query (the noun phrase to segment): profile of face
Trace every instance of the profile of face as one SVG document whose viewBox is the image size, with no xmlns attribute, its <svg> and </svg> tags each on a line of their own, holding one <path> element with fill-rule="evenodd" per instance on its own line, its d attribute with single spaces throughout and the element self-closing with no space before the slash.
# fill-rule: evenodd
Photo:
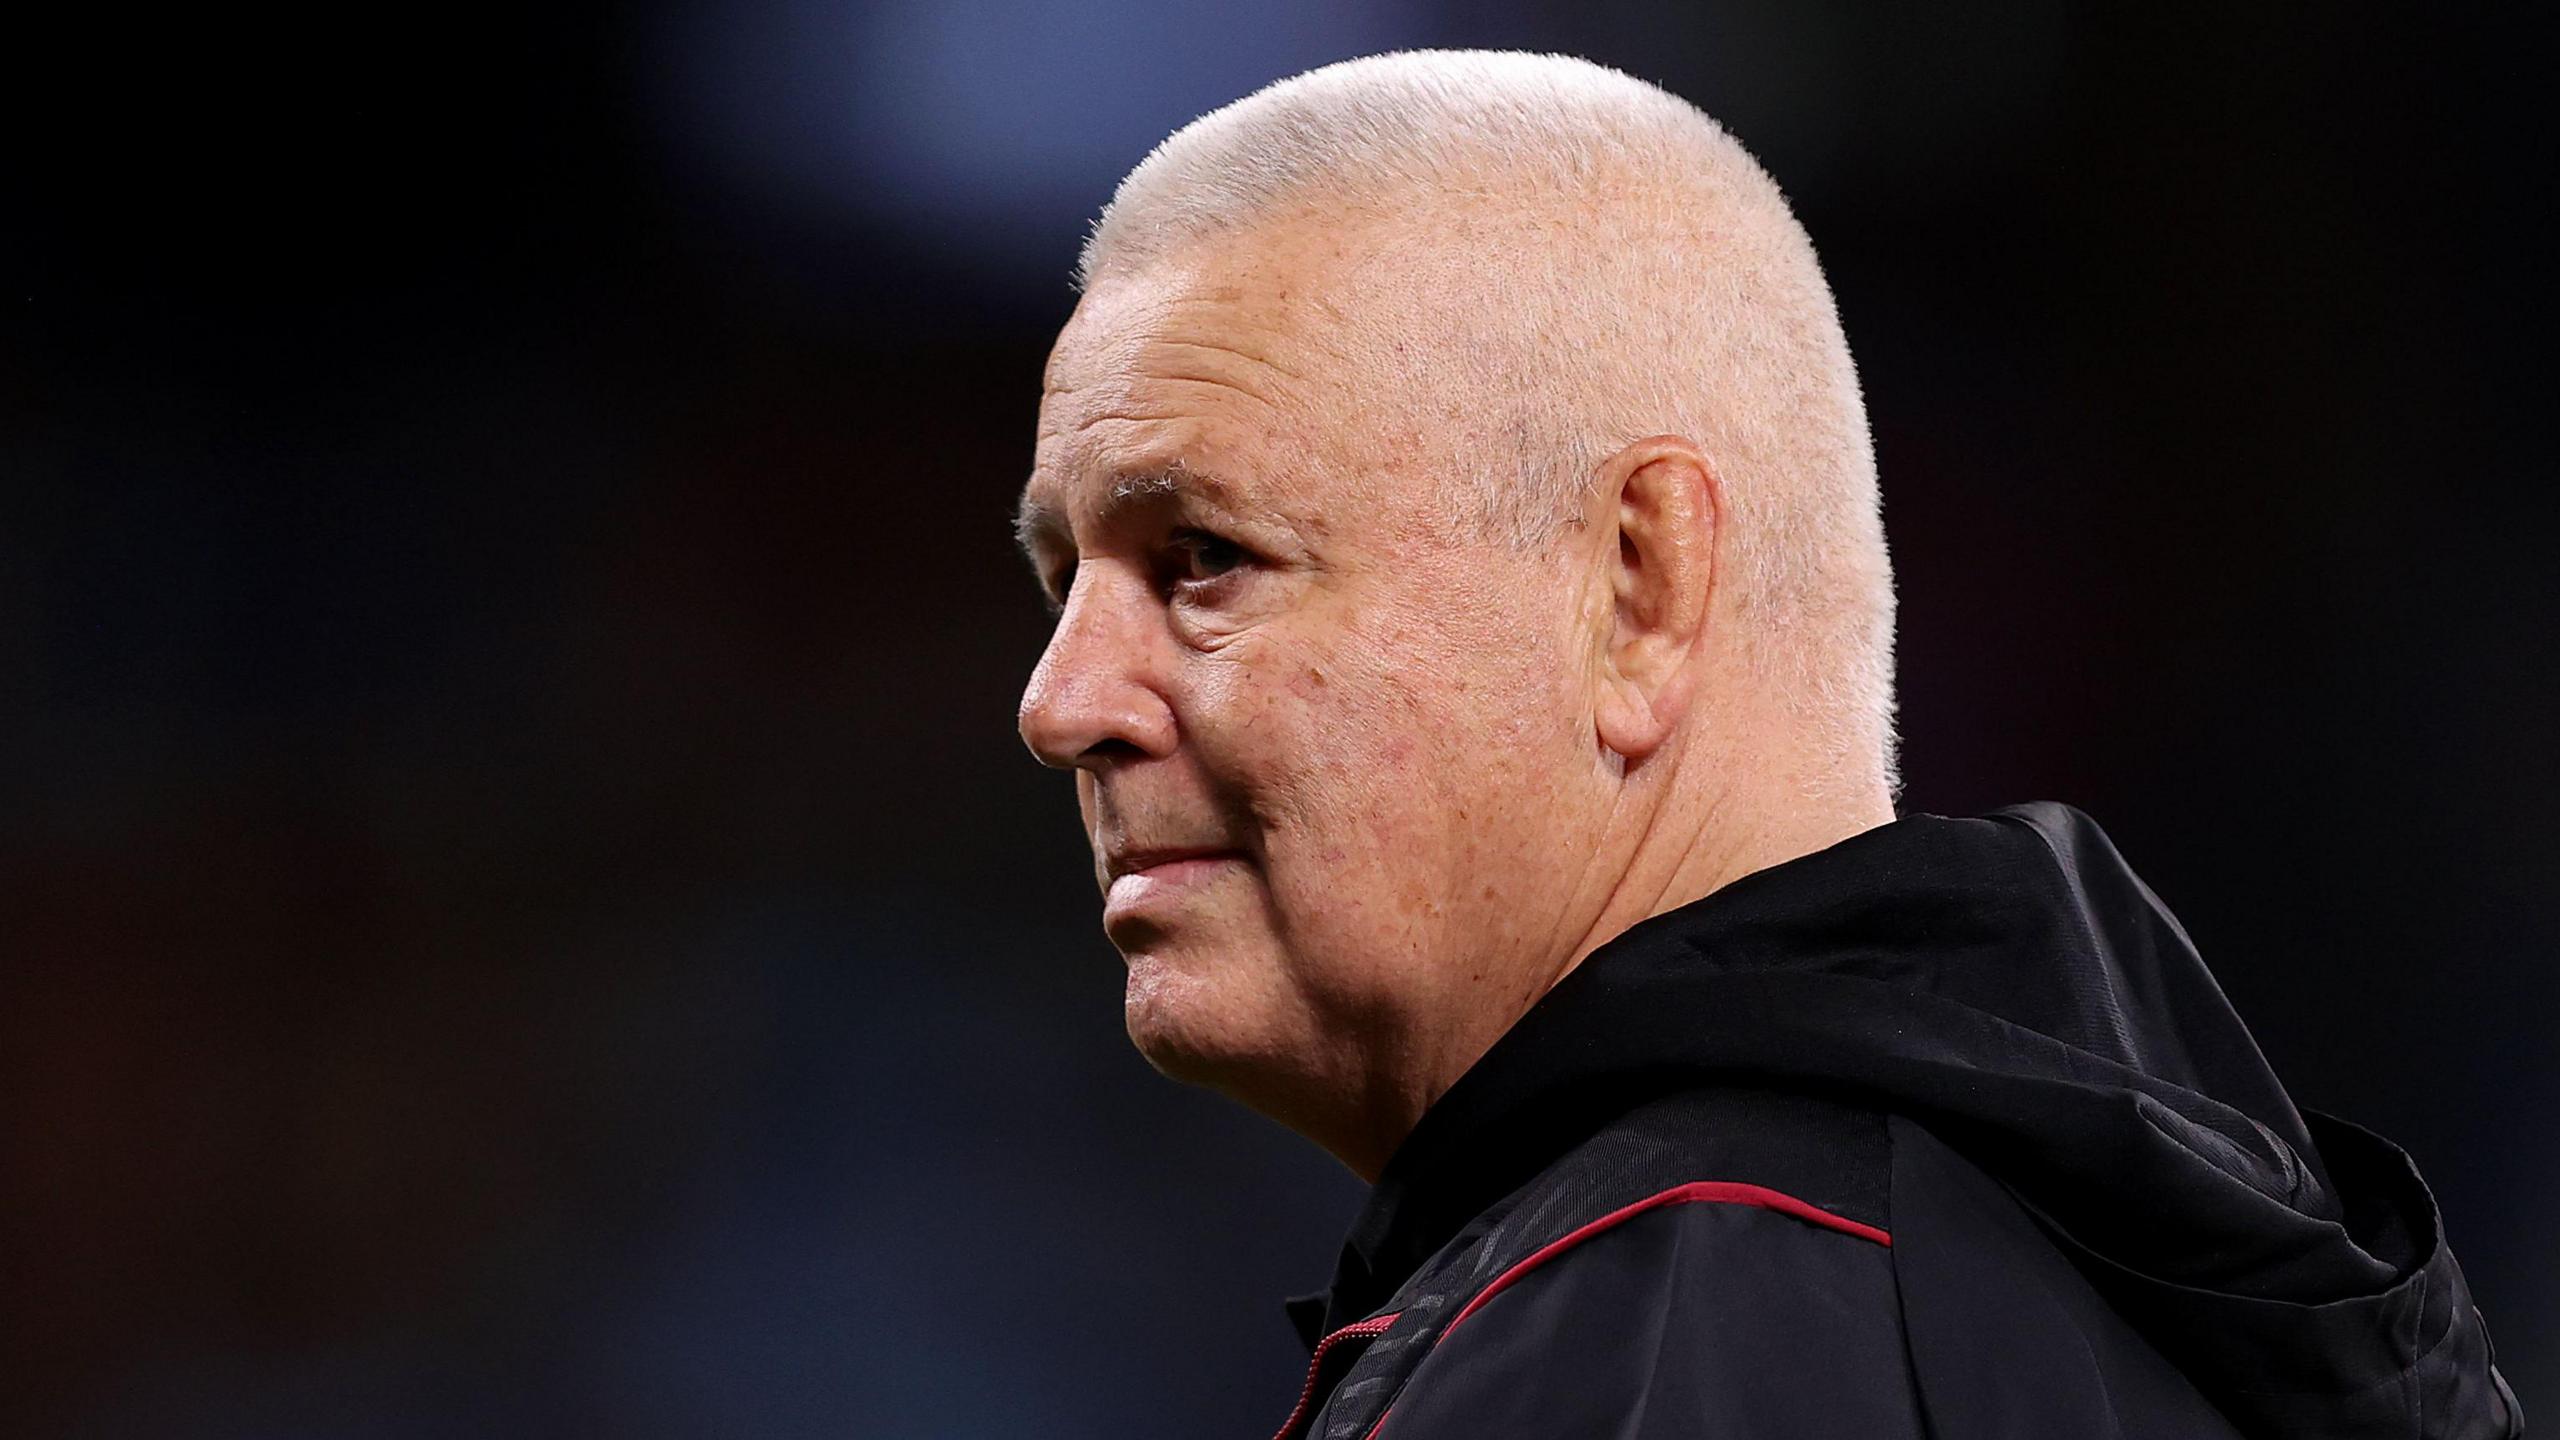
<svg viewBox="0 0 2560 1440">
<path fill-rule="evenodd" d="M 1553 975 L 1534 975 L 1589 861 L 1572 840 L 1601 817 L 1614 760 L 1593 738 L 1591 615 L 1613 603 L 1571 542 L 1529 554 L 1452 518 L 1467 459 L 1445 432 L 1389 418 L 1464 405 L 1461 395 L 1378 405 L 1385 387 L 1418 383 L 1344 325 L 1352 268 L 1336 237 L 1282 226 L 1095 283 L 1057 341 L 1046 372 L 1034 471 L 1022 501 L 1023 544 L 1059 614 L 1019 707 L 1020 734 L 1043 763 L 1072 770 L 1110 938 L 1126 960 L 1126 1028 L 1142 1054 L 1167 1075 L 1217 1087 L 1310 1133 L 1365 1110 L 1411 1108 L 1406 1086 L 1459 1015 L 1524 1007 Z"/>
</svg>

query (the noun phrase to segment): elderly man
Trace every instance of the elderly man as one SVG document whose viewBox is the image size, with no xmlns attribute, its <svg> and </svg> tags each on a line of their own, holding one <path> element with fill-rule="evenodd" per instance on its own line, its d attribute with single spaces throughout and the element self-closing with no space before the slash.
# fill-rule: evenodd
<svg viewBox="0 0 2560 1440">
<path fill-rule="evenodd" d="M 1622 73 L 1554 56 L 1416 52 L 1344 62 L 1271 86 L 1175 133 L 1124 180 L 1083 254 L 1080 304 L 1051 356 L 1020 537 L 1059 618 L 1019 710 L 1030 749 L 1075 777 L 1135 1045 L 1166 1075 L 1215 1087 L 1320 1144 L 1374 1186 L 1327 1290 L 1289 1305 L 1314 1359 L 1282 1440 L 1509 1436 L 2516 1435 L 2522 1425 L 2422 1183 L 2394 1146 L 2290 1103 L 2175 921 L 2085 814 L 2045 802 L 1966 819 L 1896 813 L 1891 577 L 1861 396 L 1824 274 L 1774 182 L 1704 114 Z"/>
</svg>

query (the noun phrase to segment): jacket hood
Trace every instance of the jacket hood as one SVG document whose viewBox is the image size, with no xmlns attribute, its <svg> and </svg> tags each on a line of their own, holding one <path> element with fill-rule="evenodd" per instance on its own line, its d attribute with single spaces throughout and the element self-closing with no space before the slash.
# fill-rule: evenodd
<svg viewBox="0 0 2560 1440">
<path fill-rule="evenodd" d="M 1611 1117 L 1643 1099 L 1704 1081 L 1778 1083 L 1912 1116 L 2010 1189 L 2117 1308 L 2251 1434 L 2508 1435 L 2521 1426 L 2427 1189 L 2404 1152 L 2360 1127 L 2295 1107 L 2179 924 L 2085 813 L 2043 801 L 1965 819 L 1917 813 L 1736 881 L 1703 900 L 1644 922 L 1585 958 L 1430 1109 L 1383 1173 L 1351 1235 L 1325 1309 L 1327 1326 L 1366 1313 L 1476 1214 Z"/>
</svg>

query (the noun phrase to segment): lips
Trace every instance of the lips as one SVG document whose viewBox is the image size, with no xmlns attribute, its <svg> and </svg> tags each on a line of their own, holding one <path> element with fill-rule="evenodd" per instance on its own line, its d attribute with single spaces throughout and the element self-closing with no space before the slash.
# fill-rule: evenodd
<svg viewBox="0 0 2560 1440">
<path fill-rule="evenodd" d="M 1232 848 L 1213 846 L 1139 848 L 1110 852 L 1105 858 L 1106 885 L 1125 876 L 1138 874 L 1185 861 L 1241 858 L 1240 852 Z"/>
<path fill-rule="evenodd" d="M 1163 934 L 1204 897 L 1217 893 L 1248 860 L 1239 850 L 1204 846 L 1133 849 L 1109 853 L 1105 859 L 1103 920 L 1106 933 L 1127 952 L 1131 945 L 1143 946 Z"/>
</svg>

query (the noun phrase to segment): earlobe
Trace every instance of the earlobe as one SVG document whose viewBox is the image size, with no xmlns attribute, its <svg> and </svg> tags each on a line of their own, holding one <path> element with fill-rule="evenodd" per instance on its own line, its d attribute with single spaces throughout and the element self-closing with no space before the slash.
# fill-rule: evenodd
<svg viewBox="0 0 2560 1440">
<path fill-rule="evenodd" d="M 1639 762 L 1653 753 L 1668 736 L 1668 728 L 1660 723 L 1660 716 L 1640 688 L 1618 681 L 1605 684 L 1595 711 L 1595 730 L 1600 745 L 1628 762 Z"/>
<path fill-rule="evenodd" d="M 1635 441 L 1604 463 L 1594 498 L 1601 521 L 1614 522 L 1596 559 L 1606 568 L 1614 601 L 1595 677 L 1594 714 L 1598 742 L 1635 765 L 1665 745 L 1684 718 L 1694 691 L 1693 653 L 1706 627 L 1722 510 L 1719 481 L 1705 456 L 1691 442 L 1673 435 Z"/>
</svg>

